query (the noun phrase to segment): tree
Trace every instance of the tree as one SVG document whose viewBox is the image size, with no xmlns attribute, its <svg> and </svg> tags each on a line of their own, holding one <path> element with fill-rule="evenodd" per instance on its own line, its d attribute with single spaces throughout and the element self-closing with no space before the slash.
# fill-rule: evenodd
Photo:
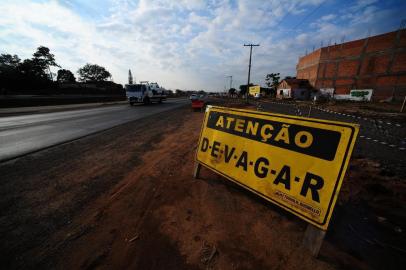
<svg viewBox="0 0 406 270">
<path fill-rule="evenodd" d="M 175 95 L 178 96 L 182 96 L 186 95 L 186 92 L 179 89 L 176 89 L 175 91 Z"/>
<path fill-rule="evenodd" d="M 52 66 L 60 67 L 55 61 L 55 55 L 50 53 L 50 49 L 44 46 L 39 46 L 41 47 L 38 47 L 36 52 L 33 55 L 34 59 L 36 59 L 41 62 L 47 67 Z"/>
<path fill-rule="evenodd" d="M 91 64 L 87 63 L 87 64 L 78 70 L 77 72 L 79 75 L 79 80 L 84 82 L 89 81 L 104 81 L 109 78 L 111 77 L 111 75 L 109 71 L 108 71 L 103 67 L 96 64 Z"/>
<path fill-rule="evenodd" d="M 5 54 L 1 54 L 0 57 L 0 94 L 7 94 L 7 89 L 10 89 L 14 87 L 19 82 L 20 72 L 19 73 L 20 58 L 16 55 Z"/>
<path fill-rule="evenodd" d="M 46 69 L 42 63 L 34 59 L 26 59 L 19 65 L 19 69 L 24 76 L 29 76 L 33 78 L 43 79 L 47 79 L 49 80 L 50 78 L 47 73 Z"/>
<path fill-rule="evenodd" d="M 277 88 L 279 84 L 280 77 L 280 73 L 269 73 L 271 74 L 267 74 L 266 77 L 265 82 L 266 80 L 266 85 L 270 88 L 273 93 L 276 93 Z"/>
<path fill-rule="evenodd" d="M 242 95 L 242 96 L 246 94 L 248 92 L 247 89 L 247 85 L 240 85 L 240 95 Z M 250 82 L 249 86 L 253 86 L 255 84 L 251 83 Z"/>
<path fill-rule="evenodd" d="M 51 54 L 49 48 L 40 45 L 37 49 L 32 58 L 21 61 L 17 55 L 3 54 L 0 55 L 0 84 L 2 89 L 14 91 L 16 93 L 28 93 L 32 94 L 43 93 L 49 93 L 49 89 L 54 89 L 53 80 L 53 74 L 49 68 L 53 66 L 60 67 L 55 61 L 55 56 Z"/>
<path fill-rule="evenodd" d="M 1 54 L 0 57 L 0 68 L 3 69 L 16 69 L 20 63 L 21 62 L 20 58 L 16 55 L 5 54 Z"/>
<path fill-rule="evenodd" d="M 18 78 L 19 74 L 19 67 L 21 63 L 21 62 L 20 58 L 16 55 L 5 54 L 1 54 L 0 57 L 0 73 L 1 85 L 5 86 L 7 81 L 9 82 L 14 79 Z"/>
<path fill-rule="evenodd" d="M 39 46 L 41 47 L 38 47 L 36 52 L 33 55 L 33 59 L 31 60 L 34 66 L 38 67 L 36 68 L 41 68 L 48 76 L 51 81 L 53 78 L 50 70 L 50 66 L 61 67 L 56 63 L 54 54 L 51 54 L 49 48 L 48 48 L 44 46 Z"/>
<path fill-rule="evenodd" d="M 230 96 L 234 96 L 236 93 L 236 89 L 234 88 L 230 88 L 228 92 Z"/>
<path fill-rule="evenodd" d="M 168 96 L 174 96 L 174 91 L 170 90 L 166 90 L 167 97 Z"/>
<path fill-rule="evenodd" d="M 59 69 L 57 75 L 57 82 L 66 83 L 72 83 L 76 82 L 76 79 L 73 73 L 69 70 L 63 69 Z"/>
<path fill-rule="evenodd" d="M 19 66 L 21 62 L 20 58 L 16 55 L 5 54 L 1 54 L 0 57 L 0 77 L 3 79 L 18 77 L 19 71 Z"/>
</svg>

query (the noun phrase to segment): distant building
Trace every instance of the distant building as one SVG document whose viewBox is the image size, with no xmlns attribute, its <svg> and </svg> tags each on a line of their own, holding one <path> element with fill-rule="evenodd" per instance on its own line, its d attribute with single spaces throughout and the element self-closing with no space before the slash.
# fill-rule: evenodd
<svg viewBox="0 0 406 270">
<path fill-rule="evenodd" d="M 276 93 L 276 98 L 281 99 L 292 99 L 305 100 L 309 99 L 310 95 L 310 92 L 312 88 L 307 79 L 284 79 L 278 86 Z"/>
<path fill-rule="evenodd" d="M 373 100 L 379 100 L 392 97 L 401 101 L 406 94 L 406 31 L 405 29 L 353 41 L 321 48 L 300 58 L 296 68 L 298 79 L 307 79 L 311 85 L 317 89 L 334 89 L 335 94 L 344 95 L 349 94 L 351 89 L 373 89 Z"/>
</svg>

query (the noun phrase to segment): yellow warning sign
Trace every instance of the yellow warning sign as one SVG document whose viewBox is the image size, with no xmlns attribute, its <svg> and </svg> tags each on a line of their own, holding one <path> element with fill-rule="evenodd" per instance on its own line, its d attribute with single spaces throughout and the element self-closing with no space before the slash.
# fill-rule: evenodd
<svg viewBox="0 0 406 270">
<path fill-rule="evenodd" d="M 249 94 L 253 96 L 257 95 L 255 94 L 260 94 L 260 86 L 258 85 L 253 85 L 255 86 L 250 86 L 249 89 Z"/>
<path fill-rule="evenodd" d="M 197 161 L 206 167 L 222 175 L 243 187 L 280 206 L 292 213 L 326 231 L 358 133 L 359 126 L 354 124 L 268 113 L 237 109 L 208 106 L 203 123 L 196 155 Z"/>
</svg>

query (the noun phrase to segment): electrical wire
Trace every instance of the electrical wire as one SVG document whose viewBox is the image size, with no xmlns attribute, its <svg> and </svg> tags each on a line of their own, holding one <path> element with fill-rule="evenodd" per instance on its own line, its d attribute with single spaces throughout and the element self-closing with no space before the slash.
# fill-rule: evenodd
<svg viewBox="0 0 406 270">
<path fill-rule="evenodd" d="M 295 26 L 294 28 L 293 26 L 293 30 L 296 30 L 298 26 L 299 26 L 305 21 L 319 9 L 322 5 L 326 3 L 326 1 L 325 1 L 323 2 L 322 2 L 312 11 L 306 16 L 296 25 Z"/>
</svg>

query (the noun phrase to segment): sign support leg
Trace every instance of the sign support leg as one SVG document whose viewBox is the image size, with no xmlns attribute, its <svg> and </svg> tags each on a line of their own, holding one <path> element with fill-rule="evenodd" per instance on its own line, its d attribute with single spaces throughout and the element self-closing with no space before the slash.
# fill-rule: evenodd
<svg viewBox="0 0 406 270">
<path fill-rule="evenodd" d="M 310 117 L 312 109 L 312 108 L 311 104 L 309 107 L 308 116 L 309 117 Z"/>
<path fill-rule="evenodd" d="M 193 177 L 196 179 L 198 179 L 200 174 L 201 164 L 197 161 L 195 161 L 194 170 Z"/>
<path fill-rule="evenodd" d="M 401 114 L 403 112 L 406 102 L 406 96 L 405 96 L 400 110 Z"/>
<path fill-rule="evenodd" d="M 308 224 L 304 235 L 303 242 L 303 247 L 311 252 L 311 254 L 315 257 L 317 257 L 324 239 L 326 232 L 310 224 Z"/>
</svg>

